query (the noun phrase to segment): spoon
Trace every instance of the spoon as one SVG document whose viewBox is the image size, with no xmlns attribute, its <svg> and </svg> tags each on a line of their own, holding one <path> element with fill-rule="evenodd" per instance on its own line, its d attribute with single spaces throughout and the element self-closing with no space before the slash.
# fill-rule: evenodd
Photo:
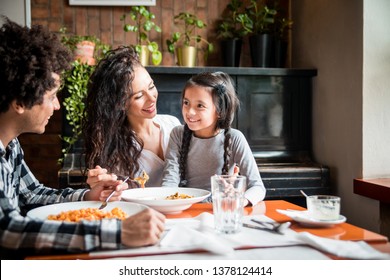
<svg viewBox="0 0 390 280">
<path fill-rule="evenodd" d="M 307 199 L 308 197 L 308 195 L 302 190 L 300 190 L 301 194 L 305 196 Z"/>
</svg>

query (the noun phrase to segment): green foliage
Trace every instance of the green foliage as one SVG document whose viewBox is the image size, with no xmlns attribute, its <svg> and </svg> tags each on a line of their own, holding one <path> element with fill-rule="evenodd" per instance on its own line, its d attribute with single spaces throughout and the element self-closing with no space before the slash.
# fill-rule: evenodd
<svg viewBox="0 0 390 280">
<path fill-rule="evenodd" d="M 130 11 L 128 15 L 133 24 L 129 24 L 125 23 L 124 28 L 124 32 L 132 32 L 136 33 L 137 43 L 134 47 L 139 54 L 141 51 L 141 45 L 147 45 L 149 50 L 152 55 L 152 61 L 154 65 L 159 65 L 162 60 L 162 54 L 159 50 L 159 46 L 156 42 L 150 41 L 149 36 L 149 32 L 152 30 L 161 33 L 161 28 L 154 23 L 155 15 L 143 6 L 133 6 Z M 126 21 L 127 16 L 125 13 L 121 18 L 122 21 Z"/>
<path fill-rule="evenodd" d="M 286 37 L 286 31 L 290 29 L 293 23 L 291 20 L 284 17 L 279 4 L 279 1 L 274 1 L 272 2 L 268 1 L 272 5 L 267 5 L 267 1 L 264 1 L 250 0 L 250 4 L 244 10 L 244 12 L 238 13 L 235 19 L 240 23 L 246 34 L 270 34 L 276 36 L 274 37 L 282 38 Z"/>
<path fill-rule="evenodd" d="M 189 46 L 193 45 L 197 46 L 197 44 L 202 42 L 206 44 L 207 47 L 205 52 L 209 53 L 213 51 L 213 45 L 199 35 L 195 35 L 195 28 L 202 29 L 208 27 L 203 21 L 197 18 L 197 16 L 190 13 L 181 12 L 173 18 L 176 25 L 182 26 L 183 30 L 182 32 L 173 32 L 171 39 L 166 40 L 167 45 L 170 53 L 174 53 L 177 44 L 181 43 L 185 46 Z"/>
<path fill-rule="evenodd" d="M 62 150 L 63 156 L 57 161 L 62 164 L 64 155 L 69 152 L 75 143 L 80 137 L 81 133 L 82 117 L 84 113 L 84 99 L 87 95 L 87 89 L 89 78 L 95 69 L 95 65 L 89 65 L 76 60 L 72 62 L 72 68 L 64 73 L 63 74 L 63 86 L 62 90 L 66 97 L 63 101 L 63 105 L 65 110 L 65 117 L 72 129 L 72 135 L 68 136 L 62 135 L 61 138 L 65 144 L 65 148 Z M 72 35 L 66 34 L 66 28 L 61 28 L 60 32 L 62 35 L 61 42 L 72 51 L 75 50 L 77 43 L 88 40 L 95 43 L 94 57 L 97 62 L 104 57 L 111 48 L 108 44 L 104 44 L 95 36 L 88 36 Z"/>
<path fill-rule="evenodd" d="M 226 7 L 222 15 L 222 19 L 219 20 L 217 27 L 217 34 L 218 38 L 227 39 L 241 38 L 245 36 L 247 32 L 242 25 L 242 21 L 239 21 L 239 15 L 244 12 L 243 1 L 241 0 L 232 0 Z"/>
<path fill-rule="evenodd" d="M 64 89 L 67 97 L 63 101 L 63 105 L 66 111 L 66 119 L 69 123 L 72 128 L 72 136 L 61 136 L 62 140 L 66 143 L 66 147 L 62 151 L 63 155 L 64 154 L 68 153 L 71 148 L 79 138 L 82 132 L 82 117 L 84 113 L 85 106 L 84 101 L 87 95 L 87 89 L 89 78 L 93 72 L 95 68 L 95 66 L 82 63 L 76 60 L 72 64 L 72 68 L 64 73 Z M 59 161 L 61 163 L 63 159 L 62 157 Z"/>
<path fill-rule="evenodd" d="M 252 34 L 267 34 L 271 33 L 271 27 L 274 22 L 274 19 L 277 12 L 275 9 L 270 8 L 266 5 L 259 5 L 256 0 L 250 0 L 250 5 L 245 8 L 245 13 L 239 14 L 237 17 L 238 22 L 240 22 L 247 33 Z"/>
</svg>

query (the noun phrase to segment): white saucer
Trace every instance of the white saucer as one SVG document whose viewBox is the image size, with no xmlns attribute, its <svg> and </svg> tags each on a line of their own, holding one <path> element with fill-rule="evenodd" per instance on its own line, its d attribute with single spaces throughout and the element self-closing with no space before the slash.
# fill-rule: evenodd
<svg viewBox="0 0 390 280">
<path fill-rule="evenodd" d="M 308 211 L 297 211 L 285 210 L 277 209 L 276 211 L 287 216 L 291 218 L 302 225 L 308 227 L 330 227 L 337 224 L 343 223 L 347 220 L 345 216 L 340 215 L 338 219 L 334 220 L 320 220 L 314 219 L 308 216 Z"/>
</svg>

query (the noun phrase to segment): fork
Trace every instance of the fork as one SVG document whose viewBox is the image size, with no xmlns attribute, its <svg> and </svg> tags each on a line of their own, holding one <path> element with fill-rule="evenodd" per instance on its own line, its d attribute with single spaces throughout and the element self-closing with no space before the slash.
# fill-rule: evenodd
<svg viewBox="0 0 390 280">
<path fill-rule="evenodd" d="M 129 188 L 141 188 L 141 187 L 140 183 L 136 180 L 129 177 L 130 176 L 121 175 L 117 175 L 118 179 L 126 178 L 125 179 L 127 182 L 128 180 Z"/>
<path fill-rule="evenodd" d="M 108 204 L 109 199 L 112 197 L 116 190 L 115 187 L 113 190 L 103 203 L 102 203 L 98 209 L 101 210 L 105 208 Z M 121 182 L 121 186 L 123 184 L 128 180 L 129 180 L 130 177 L 128 177 L 130 176 L 126 177 L 122 183 Z"/>
<path fill-rule="evenodd" d="M 257 226 L 249 225 L 245 225 L 248 227 L 272 232 L 284 235 L 284 231 L 292 224 L 290 222 L 280 223 L 274 222 L 258 221 L 260 220 L 251 219 L 251 221 L 261 225 L 261 227 Z"/>
</svg>

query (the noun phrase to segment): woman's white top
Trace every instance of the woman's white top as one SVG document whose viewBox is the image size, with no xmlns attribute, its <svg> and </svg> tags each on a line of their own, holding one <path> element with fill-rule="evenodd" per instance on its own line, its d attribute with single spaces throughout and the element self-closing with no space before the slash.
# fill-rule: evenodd
<svg viewBox="0 0 390 280">
<path fill-rule="evenodd" d="M 146 184 L 146 187 L 160 187 L 162 183 L 162 176 L 165 165 L 165 161 L 152 152 L 146 149 L 143 149 L 140 156 L 139 161 L 140 169 L 136 176 L 140 176 L 143 170 L 148 174 L 150 178 Z M 176 126 L 180 125 L 180 121 L 176 117 L 169 115 L 156 115 L 152 122 L 160 126 L 160 136 L 163 153 L 165 160 L 165 155 L 169 141 L 170 134 L 172 129 Z"/>
</svg>

